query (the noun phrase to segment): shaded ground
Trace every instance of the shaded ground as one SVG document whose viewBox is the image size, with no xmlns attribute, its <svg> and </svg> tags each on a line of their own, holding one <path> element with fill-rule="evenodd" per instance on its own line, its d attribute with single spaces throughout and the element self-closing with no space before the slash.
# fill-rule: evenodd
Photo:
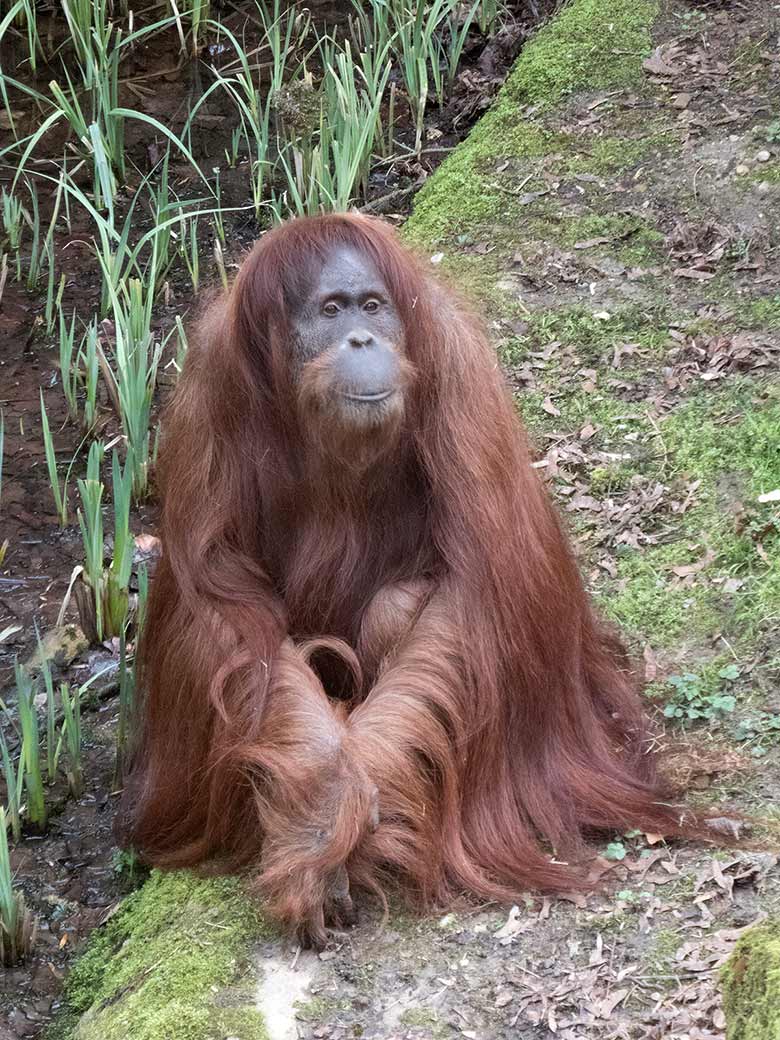
<svg viewBox="0 0 780 1040">
<path fill-rule="evenodd" d="M 37 1036 L 49 1020 L 74 950 L 96 926 L 103 923 L 116 903 L 133 884 L 132 865 L 114 846 L 112 832 L 115 802 L 113 791 L 115 705 L 106 704 L 85 716 L 84 757 L 85 792 L 76 804 L 68 796 L 64 786 L 47 791 L 51 816 L 45 836 L 29 836 L 11 851 L 11 867 L 18 879 L 23 879 L 27 903 L 35 908 L 39 926 L 33 962 L 0 972 L 0 1039 Z"/>
<path fill-rule="evenodd" d="M 394 909 L 384 929 L 377 909 L 364 906 L 360 927 L 318 958 L 263 938 L 254 954 L 259 970 L 235 969 L 267 1006 L 275 974 L 284 969 L 303 981 L 296 1003 L 273 997 L 279 1015 L 265 1018 L 275 1037 L 466 1038 L 655 1038 L 715 1040 L 724 1036 L 716 973 L 743 927 L 780 908 L 776 861 L 780 780 L 780 656 L 776 639 L 780 586 L 778 502 L 759 500 L 780 487 L 780 234 L 779 13 L 764 3 L 664 4 L 649 40 L 656 4 L 577 0 L 521 62 L 500 102 L 422 193 L 406 235 L 480 302 L 538 449 L 539 462 L 574 532 L 590 588 L 631 637 L 659 707 L 670 715 L 662 738 L 671 772 L 700 798 L 755 814 L 758 850 L 734 854 L 656 843 L 651 835 L 628 835 L 600 844 L 593 870 L 604 884 L 597 894 L 576 902 L 530 898 L 515 912 L 504 907 L 462 908 L 437 920 L 417 921 Z M 203 1020 L 196 1033 L 178 1033 L 172 1015 L 163 1026 L 123 1023 L 111 968 L 80 989 L 77 1011 L 98 1002 L 86 1036 L 150 1038 L 229 1035 Z M 198 947 L 210 958 L 214 939 L 196 915 L 171 881 L 170 908 L 197 924 L 175 932 L 176 949 Z M 129 989 L 137 995 L 160 972 L 158 952 Z M 132 941 L 117 932 L 118 966 L 132 955 Z M 135 940 L 141 965 L 144 945 L 165 940 L 139 931 Z M 256 1023 L 240 1036 L 259 1036 Z"/>
</svg>

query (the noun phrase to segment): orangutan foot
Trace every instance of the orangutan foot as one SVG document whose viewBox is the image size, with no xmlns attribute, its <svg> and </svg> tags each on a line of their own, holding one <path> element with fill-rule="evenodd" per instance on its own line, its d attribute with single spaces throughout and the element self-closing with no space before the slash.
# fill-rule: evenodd
<svg viewBox="0 0 780 1040">
<path fill-rule="evenodd" d="M 350 893 L 348 874 L 345 867 L 341 866 L 334 871 L 328 883 L 323 904 L 311 910 L 307 918 L 299 923 L 296 930 L 296 938 L 302 948 L 320 950 L 342 938 L 345 930 L 357 923 L 357 916 Z"/>
<path fill-rule="evenodd" d="M 333 877 L 325 900 L 324 913 L 325 920 L 329 926 L 337 930 L 342 930 L 355 925 L 357 921 L 357 914 L 351 897 L 349 881 L 346 869 L 343 865 L 338 868 Z"/>
</svg>

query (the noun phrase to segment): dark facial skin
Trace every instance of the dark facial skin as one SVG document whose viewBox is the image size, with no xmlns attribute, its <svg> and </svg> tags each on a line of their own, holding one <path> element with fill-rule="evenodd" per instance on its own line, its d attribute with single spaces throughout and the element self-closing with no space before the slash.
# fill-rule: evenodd
<svg viewBox="0 0 780 1040">
<path fill-rule="evenodd" d="M 316 380 L 316 394 L 322 406 L 326 395 L 332 411 L 346 422 L 360 426 L 375 423 L 398 407 L 397 397 L 402 395 L 403 381 L 402 374 L 403 324 L 380 274 L 366 256 L 350 247 L 332 252 L 294 315 L 295 361 L 302 370 L 304 379 Z"/>
</svg>

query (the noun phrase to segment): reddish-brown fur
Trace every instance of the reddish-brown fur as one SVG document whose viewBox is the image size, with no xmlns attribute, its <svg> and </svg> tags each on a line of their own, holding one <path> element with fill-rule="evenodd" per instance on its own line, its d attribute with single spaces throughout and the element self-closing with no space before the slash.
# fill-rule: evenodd
<svg viewBox="0 0 780 1040">
<path fill-rule="evenodd" d="M 379 890 L 393 878 L 422 905 L 444 904 L 461 892 L 507 899 L 526 889 L 557 890 L 581 884 L 582 837 L 588 830 L 636 827 L 672 835 L 695 827 L 658 789 L 644 714 L 623 650 L 595 616 L 553 507 L 531 464 L 526 437 L 480 324 L 413 259 L 386 225 L 368 218 L 338 215 L 293 222 L 265 236 L 247 259 L 230 294 L 206 311 L 167 418 L 160 463 L 163 557 L 154 580 L 142 656 L 142 681 L 146 694 L 143 729 L 129 792 L 129 836 L 152 863 L 173 867 L 214 860 L 223 870 L 257 862 L 258 887 L 277 916 L 322 942 L 326 918 L 347 875 L 352 886 Z M 370 462 L 339 457 L 338 440 L 300 428 L 299 391 L 288 362 L 289 320 L 285 299 L 303 291 L 308 271 L 340 244 L 365 252 L 381 273 L 405 324 L 406 411 Z M 324 689 L 311 655 L 337 663 L 338 689 Z"/>
</svg>

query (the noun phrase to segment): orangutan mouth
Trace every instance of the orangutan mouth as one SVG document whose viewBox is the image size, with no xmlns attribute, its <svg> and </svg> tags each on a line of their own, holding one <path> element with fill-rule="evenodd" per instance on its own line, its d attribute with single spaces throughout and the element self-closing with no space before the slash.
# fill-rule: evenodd
<svg viewBox="0 0 780 1040">
<path fill-rule="evenodd" d="M 395 389 L 391 388 L 372 393 L 360 394 L 344 393 L 343 396 L 351 401 L 366 403 L 377 403 L 385 400 L 395 393 Z"/>
</svg>

